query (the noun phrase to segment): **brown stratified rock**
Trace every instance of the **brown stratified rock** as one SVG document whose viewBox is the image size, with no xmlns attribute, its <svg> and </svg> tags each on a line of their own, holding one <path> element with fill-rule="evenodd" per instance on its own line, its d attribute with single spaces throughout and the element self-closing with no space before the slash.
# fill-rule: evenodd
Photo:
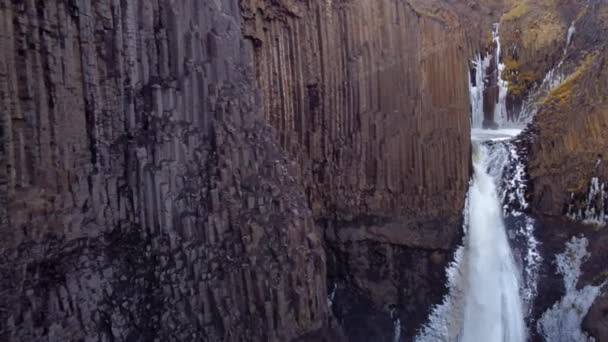
<svg viewBox="0 0 608 342">
<path fill-rule="evenodd" d="M 320 335 L 330 322 L 326 288 L 326 264 L 321 235 L 308 208 L 303 188 L 288 170 L 288 162 L 270 127 L 263 123 L 256 97 L 253 45 L 242 37 L 241 14 L 236 1 L 166 0 L 92 1 L 0 1 L 0 236 L 0 341 L 284 341 Z"/>
<path fill-rule="evenodd" d="M 241 3 L 246 22 L 245 35 L 254 42 L 258 80 L 266 120 L 277 130 L 281 145 L 290 155 L 303 183 L 314 217 L 324 229 L 328 249 L 330 289 L 336 289 L 333 309 L 352 340 L 393 339 L 394 319 L 401 318 L 403 339 L 411 338 L 433 304 L 439 301 L 444 291 L 444 270 L 451 248 L 461 240 L 461 215 L 470 172 L 470 137 L 467 59 L 483 45 L 481 32 L 491 32 L 492 12 L 485 4 L 471 7 L 461 2 L 381 0 L 373 1 L 284 1 L 248 0 Z"/>
</svg>

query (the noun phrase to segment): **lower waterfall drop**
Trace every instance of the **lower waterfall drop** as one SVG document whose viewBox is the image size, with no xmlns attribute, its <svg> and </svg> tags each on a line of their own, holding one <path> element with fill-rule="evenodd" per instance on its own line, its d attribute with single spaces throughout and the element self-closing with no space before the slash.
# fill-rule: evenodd
<svg viewBox="0 0 608 342">
<path fill-rule="evenodd" d="M 458 340 L 462 342 L 486 341 L 491 342 L 523 342 L 526 338 L 526 331 L 520 294 L 519 274 L 506 233 L 502 213 L 502 208 L 494 179 L 488 173 L 488 150 L 480 143 L 476 143 L 477 155 L 474 165 L 475 173 L 469 193 L 469 227 L 465 245 L 465 256 L 466 260 L 464 272 L 464 312 L 461 336 Z"/>
<path fill-rule="evenodd" d="M 519 132 L 515 130 L 473 130 L 474 160 L 474 174 L 470 184 L 465 208 L 463 229 L 465 234 L 463 245 L 456 251 L 454 261 L 447 270 L 449 291 L 442 304 L 433 309 L 428 322 L 418 334 L 416 341 L 421 342 L 523 342 L 527 340 L 526 317 L 522 295 L 530 286 L 534 292 L 535 282 L 523 276 L 511 249 L 504 219 L 503 196 L 525 207 L 525 199 L 517 197 L 513 189 L 505 189 L 504 183 L 514 183 L 511 175 L 504 172 L 513 160 L 509 157 L 512 151 L 507 148 L 510 139 Z M 531 263 L 524 260 L 522 267 L 528 269 Z M 510 184 L 519 187 L 523 184 Z"/>
</svg>

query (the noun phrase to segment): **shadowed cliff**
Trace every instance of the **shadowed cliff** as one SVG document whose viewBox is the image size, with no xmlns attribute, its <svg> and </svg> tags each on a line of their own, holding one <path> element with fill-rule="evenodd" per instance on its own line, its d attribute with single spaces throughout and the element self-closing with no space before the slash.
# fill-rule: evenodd
<svg viewBox="0 0 608 342">
<path fill-rule="evenodd" d="M 0 1 L 0 148 L 0 273 L 0 339 L 4 341 L 190 341 L 290 340 L 322 329 L 329 321 L 322 236 L 308 208 L 303 188 L 288 170 L 288 162 L 270 127 L 265 125 L 256 98 L 252 43 L 242 37 L 240 10 L 236 1 L 56 1 Z"/>
<path fill-rule="evenodd" d="M 393 340 L 396 324 L 403 329 L 401 339 L 409 338 L 444 292 L 444 269 L 452 248 L 460 239 L 461 214 L 470 171 L 468 59 L 483 46 L 484 34 L 499 13 L 500 2 L 369 0 L 331 1 L 196 0 L 0 1 L 0 245 L 0 339 L 11 341 L 38 340 L 162 341 L 193 340 L 216 341 Z"/>
</svg>

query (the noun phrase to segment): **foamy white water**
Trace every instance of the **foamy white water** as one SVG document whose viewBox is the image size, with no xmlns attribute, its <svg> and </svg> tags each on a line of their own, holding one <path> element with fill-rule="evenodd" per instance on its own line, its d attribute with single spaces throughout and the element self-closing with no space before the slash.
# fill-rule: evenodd
<svg viewBox="0 0 608 342">
<path fill-rule="evenodd" d="M 465 245 L 457 250 L 454 263 L 448 268 L 449 294 L 442 304 L 434 309 L 428 322 L 416 340 L 422 342 L 439 341 L 472 342 L 484 341 L 493 342 L 522 342 L 526 340 L 527 334 L 520 290 L 520 272 L 513 257 L 505 229 L 502 204 L 498 192 L 497 181 L 488 171 L 490 164 L 496 161 L 495 156 L 490 156 L 488 149 L 482 142 L 473 140 L 475 148 L 474 169 L 475 173 L 470 185 L 465 213 Z M 486 132 L 481 136 L 486 137 L 495 134 L 494 139 L 501 140 L 505 132 Z"/>
<path fill-rule="evenodd" d="M 516 266 L 506 234 L 502 214 L 502 206 L 499 200 L 496 185 L 493 178 L 487 173 L 488 152 L 484 146 L 478 144 L 477 160 L 474 164 L 475 172 L 469 195 L 470 206 L 469 217 L 470 223 L 466 244 L 467 269 L 466 274 L 464 304 L 464 314 L 462 336 L 458 341 L 467 342 L 487 341 L 506 342 L 523 342 L 526 338 L 526 331 L 523 314 L 519 282 L 519 271 Z"/>
</svg>

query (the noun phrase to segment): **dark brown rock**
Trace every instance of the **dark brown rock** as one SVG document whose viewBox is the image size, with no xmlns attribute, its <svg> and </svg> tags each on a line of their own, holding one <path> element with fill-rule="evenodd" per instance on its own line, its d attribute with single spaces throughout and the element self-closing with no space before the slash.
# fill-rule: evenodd
<svg viewBox="0 0 608 342">
<path fill-rule="evenodd" d="M 329 341 L 342 340 L 341 325 L 350 339 L 392 339 L 393 320 L 400 318 L 408 338 L 443 292 L 443 269 L 452 246 L 459 241 L 462 208 L 470 171 L 470 157 L 466 60 L 477 50 L 500 1 L 484 1 L 478 5 L 448 1 L 402 1 L 188 0 L 0 1 L 0 285 L 0 339 L 11 341 L 33 340 L 170 341 L 176 340 Z M 333 320 L 327 290 L 337 284 L 334 309 L 340 321 Z"/>
<path fill-rule="evenodd" d="M 450 249 L 460 241 L 461 215 L 470 172 L 469 111 L 467 60 L 481 45 L 482 33 L 490 32 L 492 19 L 484 11 L 491 7 L 484 4 L 472 10 L 466 4 L 440 1 L 312 1 L 306 2 L 249 0 L 241 2 L 246 18 L 245 35 L 255 43 L 257 76 L 267 121 L 277 130 L 282 148 L 288 151 L 303 182 L 314 217 L 324 229 L 328 248 L 330 291 L 336 283 L 334 312 L 343 323 L 351 340 L 392 340 L 394 319 L 401 317 L 404 338 L 412 337 L 433 303 L 438 302 L 444 290 L 444 269 Z"/>
<path fill-rule="evenodd" d="M 518 15 L 502 21 L 503 39 L 512 45 L 506 48 L 511 54 L 512 70 L 516 66 L 519 70 L 514 76 L 515 85 L 523 86 L 522 93 L 516 94 L 522 100 L 526 92 L 539 85 L 546 72 L 552 69 L 564 74 L 563 81 L 534 99 L 539 107 L 529 132 L 530 151 L 529 156 L 530 193 L 532 208 L 542 223 L 540 232 L 542 244 L 550 251 L 543 255 L 551 260 L 572 236 L 582 234 L 588 237 L 590 257 L 583 266 L 583 275 L 578 285 L 596 284 L 605 278 L 607 261 L 605 248 L 607 235 L 605 228 L 583 225 L 579 222 L 571 222 L 572 214 L 585 209 L 590 181 L 596 176 L 601 183 L 608 179 L 608 169 L 604 166 L 608 148 L 608 47 L 608 4 L 603 1 L 580 2 L 574 1 L 516 1 L 525 10 L 515 11 Z M 584 326 L 598 341 L 607 340 L 605 314 L 606 302 L 605 293 L 599 297 L 586 318 Z M 540 297 L 536 310 L 541 312 L 552 304 L 556 297 L 554 273 L 547 273 L 539 288 Z M 574 20 L 576 32 L 566 49 L 568 27 Z M 604 206 L 599 203 L 591 203 L 596 209 Z M 540 74 L 525 74 L 532 70 Z"/>
<path fill-rule="evenodd" d="M 240 11 L 235 1 L 119 1 L 0 1 L 0 200 L 0 341 L 177 341 L 202 340 L 213 341 L 285 341 L 319 333 L 330 321 L 326 290 L 326 267 L 321 235 L 308 208 L 303 188 L 288 171 L 288 162 L 269 127 L 264 124 L 257 105 L 251 42 L 242 37 Z"/>
</svg>

